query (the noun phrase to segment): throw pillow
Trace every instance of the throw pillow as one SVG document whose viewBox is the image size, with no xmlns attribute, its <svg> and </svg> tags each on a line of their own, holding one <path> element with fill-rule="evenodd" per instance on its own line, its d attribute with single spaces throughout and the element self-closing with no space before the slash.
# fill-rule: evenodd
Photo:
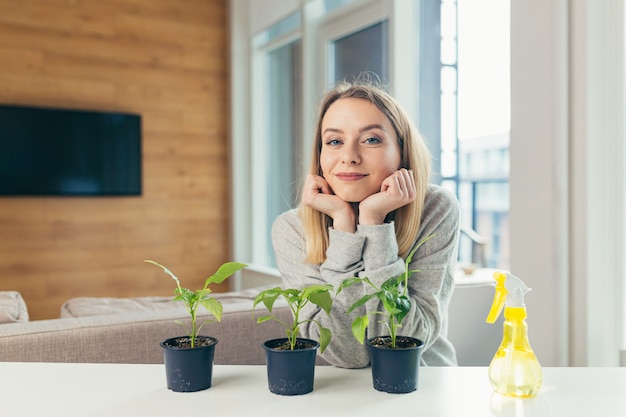
<svg viewBox="0 0 626 417">
<path fill-rule="evenodd" d="M 0 323 L 25 322 L 29 320 L 29 317 L 25 301 L 23 299 L 20 293 L 15 291 L 0 291 Z"/>
</svg>

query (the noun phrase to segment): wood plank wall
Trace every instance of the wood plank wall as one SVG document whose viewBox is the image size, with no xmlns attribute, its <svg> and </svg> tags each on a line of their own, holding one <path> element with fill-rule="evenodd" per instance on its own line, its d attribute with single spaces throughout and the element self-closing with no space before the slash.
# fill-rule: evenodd
<svg viewBox="0 0 626 417">
<path fill-rule="evenodd" d="M 141 113 L 143 132 L 143 195 L 139 197 L 29 198 L 0 197 L 0 290 L 18 290 L 25 299 L 32 320 L 58 317 L 61 304 L 70 297 L 172 295 L 175 283 L 159 269 L 142 261 L 153 258 L 171 268 L 188 287 L 199 286 L 223 262 L 230 260 L 228 49 L 228 0 L 0 0 L 0 103 Z"/>
</svg>

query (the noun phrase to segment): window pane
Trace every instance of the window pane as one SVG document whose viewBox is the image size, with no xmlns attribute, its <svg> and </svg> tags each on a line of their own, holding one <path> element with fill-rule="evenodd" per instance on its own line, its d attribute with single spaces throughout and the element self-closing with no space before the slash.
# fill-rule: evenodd
<svg viewBox="0 0 626 417">
<path fill-rule="evenodd" d="M 301 28 L 302 12 L 299 10 L 284 18 L 269 28 L 261 32 L 254 37 L 253 43 L 259 46 L 261 46 L 290 33 L 296 31 Z"/>
<path fill-rule="evenodd" d="M 283 19 L 279 22 L 267 30 L 268 41 L 275 39 L 286 34 L 294 31 L 300 28 L 301 20 L 301 12 L 297 11 Z"/>
<path fill-rule="evenodd" d="M 445 65 L 455 65 L 457 58 L 457 44 L 455 39 L 441 39 L 441 63 Z"/>
<path fill-rule="evenodd" d="M 441 173 L 442 177 L 446 178 L 450 178 L 456 176 L 457 166 L 457 153 L 448 151 L 442 151 L 441 156 Z"/>
<path fill-rule="evenodd" d="M 473 0 L 469 2 L 459 2 L 458 9 L 458 43 L 459 134 L 460 139 L 479 137 L 510 131 L 510 67 L 509 2 L 501 0 Z"/>
<path fill-rule="evenodd" d="M 301 124 L 302 104 L 300 100 L 302 83 L 301 76 L 301 42 L 299 41 L 287 45 L 268 54 L 268 89 L 269 93 L 268 98 L 267 157 L 266 165 L 267 175 L 267 225 L 271 225 L 274 219 L 283 212 L 297 205 L 297 193 L 300 188 L 299 184 L 302 177 L 301 142 L 298 138 L 302 128 Z M 271 247 L 270 236 L 267 232 L 267 247 Z M 268 251 L 271 257 L 271 265 L 275 265 L 272 251 Z"/>
<path fill-rule="evenodd" d="M 445 42 L 453 43 L 455 32 L 458 51 L 456 96 L 451 93 L 451 82 L 445 80 L 444 72 L 451 63 L 452 52 L 442 52 L 442 151 L 450 151 L 452 134 L 449 121 L 452 108 L 456 106 L 456 136 L 454 140 L 458 145 L 458 196 L 462 211 L 462 222 L 487 240 L 484 246 L 473 244 L 466 239 L 461 239 L 459 257 L 462 262 L 478 262 L 490 267 L 509 268 L 509 228 L 508 224 L 509 198 L 508 178 L 509 170 L 510 91 L 509 84 L 509 0 L 474 0 L 467 2 L 444 0 L 442 4 L 442 48 L 453 48 Z M 451 28 L 457 24 L 456 32 Z"/>
<path fill-rule="evenodd" d="M 383 83 L 387 84 L 389 79 L 388 74 L 388 26 L 387 21 L 383 21 L 367 28 L 344 37 L 332 43 L 330 50 L 331 73 L 329 78 L 333 82 L 337 82 L 349 76 L 356 77 L 363 72 L 373 72 L 380 78 Z"/>
<path fill-rule="evenodd" d="M 509 230 L 509 186 L 508 182 L 485 182 L 476 185 L 476 205 L 475 209 L 476 215 L 475 222 L 481 235 L 489 239 L 489 244 L 486 248 L 487 267 L 500 268 L 508 268 L 509 264 L 508 254 L 509 252 L 508 242 Z"/>
<path fill-rule="evenodd" d="M 456 2 L 448 0 L 443 0 L 441 4 L 441 36 L 444 38 L 452 38 L 456 37 L 457 30 L 456 13 Z"/>
<path fill-rule="evenodd" d="M 441 30 L 441 63 L 448 65 L 452 65 L 456 64 L 457 58 L 456 42 L 457 34 L 456 5 L 454 1 L 443 0 L 441 6 L 441 22 L 440 26 Z"/>
<path fill-rule="evenodd" d="M 452 93 L 443 93 L 441 97 L 441 149 L 444 151 L 456 150 L 457 134 L 457 130 L 456 126 L 457 121 L 456 94 Z"/>
<path fill-rule="evenodd" d="M 333 10 L 344 6 L 350 3 L 355 0 L 325 0 L 324 2 L 324 6 L 326 13 L 327 13 Z"/>
</svg>

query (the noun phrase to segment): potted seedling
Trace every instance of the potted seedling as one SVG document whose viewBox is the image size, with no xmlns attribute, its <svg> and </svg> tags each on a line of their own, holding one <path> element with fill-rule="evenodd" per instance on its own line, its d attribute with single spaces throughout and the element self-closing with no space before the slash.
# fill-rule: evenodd
<svg viewBox="0 0 626 417">
<path fill-rule="evenodd" d="M 194 291 L 181 286 L 180 280 L 166 267 L 152 260 L 144 260 L 161 268 L 176 282 L 173 301 L 182 302 L 190 317 L 190 325 L 187 335 L 165 339 L 159 344 L 163 348 L 167 383 L 168 389 L 178 392 L 191 392 L 207 389 L 211 386 L 214 352 L 218 341 L 215 337 L 199 335 L 200 330 L 208 322 L 221 321 L 223 310 L 221 302 L 210 295 L 212 291 L 209 286 L 213 284 L 220 284 L 237 271 L 247 266 L 241 263 L 229 262 L 222 265 L 215 273 L 205 280 L 204 286 L 200 289 Z M 201 306 L 209 312 L 214 318 L 204 320 L 198 324 L 198 313 Z M 183 326 L 186 324 L 181 321 L 175 321 Z"/>
<path fill-rule="evenodd" d="M 271 314 L 261 316 L 257 318 L 257 323 L 262 323 L 273 319 L 285 327 L 287 337 L 269 340 L 263 343 L 266 354 L 266 359 L 269 391 L 273 393 L 283 395 L 299 395 L 308 393 L 313 390 L 316 354 L 318 347 L 322 353 L 331 341 L 331 331 L 321 325 L 319 321 L 312 319 L 301 319 L 301 311 L 309 302 L 318 306 L 328 315 L 332 306 L 331 292 L 334 288 L 331 284 L 325 285 L 314 285 L 299 289 L 283 289 L 279 287 L 268 289 L 261 292 L 254 298 L 253 313 L 255 307 L 261 302 Z M 281 297 L 285 299 L 291 311 L 293 320 L 289 322 L 282 320 L 272 313 L 275 301 Z M 311 339 L 299 338 L 300 326 L 308 322 L 313 322 L 319 327 L 319 342 Z"/>
<path fill-rule="evenodd" d="M 373 385 L 376 390 L 392 393 L 404 393 L 411 392 L 417 389 L 419 366 L 424 342 L 414 337 L 398 335 L 398 331 L 402 326 L 402 321 L 410 311 L 412 302 L 408 294 L 408 279 L 419 270 L 409 270 L 409 265 L 417 249 L 433 235 L 431 235 L 419 242 L 406 258 L 404 272 L 397 276 L 390 278 L 378 286 L 366 277 L 356 277 L 345 279 L 337 289 L 337 295 L 344 289 L 358 283 L 370 287 L 371 291 L 353 303 L 348 310 L 347 315 L 373 299 L 377 299 L 382 306 L 382 311 L 374 311 L 355 318 L 352 324 L 352 332 L 354 336 L 362 345 L 365 341 L 365 334 L 370 322 L 370 315 L 381 316 L 380 322 L 384 324 L 388 331 L 389 335 L 375 335 L 366 341 L 370 358 Z"/>
</svg>

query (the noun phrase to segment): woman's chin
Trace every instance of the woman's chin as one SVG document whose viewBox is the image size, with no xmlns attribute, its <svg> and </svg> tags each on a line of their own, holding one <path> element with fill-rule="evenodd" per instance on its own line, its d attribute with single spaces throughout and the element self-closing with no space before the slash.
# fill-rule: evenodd
<svg viewBox="0 0 626 417">
<path fill-rule="evenodd" d="M 336 193 L 336 195 L 344 201 L 348 202 L 349 203 L 359 203 L 367 197 L 367 195 L 363 195 L 362 193 Z"/>
</svg>

